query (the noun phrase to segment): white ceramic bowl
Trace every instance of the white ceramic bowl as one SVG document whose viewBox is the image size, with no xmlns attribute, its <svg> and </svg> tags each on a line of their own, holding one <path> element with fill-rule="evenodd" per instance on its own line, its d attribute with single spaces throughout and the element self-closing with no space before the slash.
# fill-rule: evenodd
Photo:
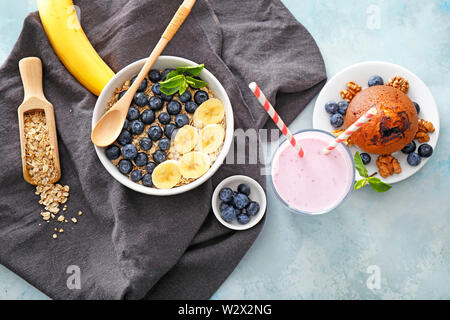
<svg viewBox="0 0 450 320">
<path fill-rule="evenodd" d="M 401 76 L 408 80 L 410 87 L 407 95 L 421 106 L 419 117 L 432 122 L 435 128 L 435 132 L 430 134 L 430 140 L 428 144 L 435 148 L 438 140 L 440 128 L 439 112 L 435 101 L 430 91 L 424 82 L 417 76 L 406 68 L 393 64 L 385 62 L 370 61 L 356 64 L 346 68 L 338 73 L 330 79 L 321 91 L 316 101 L 313 116 L 313 127 L 316 129 L 321 129 L 329 132 L 334 130 L 329 121 L 330 115 L 325 111 L 324 106 L 327 101 L 333 100 L 337 102 L 342 100 L 339 93 L 346 85 L 347 81 L 353 81 L 365 88 L 369 85 L 367 83 L 370 76 L 374 75 L 378 75 L 383 78 L 385 83 L 395 76 Z M 414 168 L 407 163 L 407 156 L 400 151 L 398 151 L 392 154 L 400 163 L 403 171 L 399 174 L 395 174 L 386 178 L 378 177 L 385 182 L 391 184 L 404 180 L 416 173 L 428 162 L 429 158 L 423 158 L 420 164 Z M 376 164 L 377 155 L 371 154 L 372 160 L 367 166 L 369 174 L 378 171 Z M 354 146 L 350 148 L 353 154 L 360 149 Z M 356 178 L 360 179 L 358 172 L 356 172 Z M 417 147 L 421 144 L 416 141 Z"/>
<path fill-rule="evenodd" d="M 228 95 L 223 87 L 213 74 L 204 68 L 200 75 L 201 78 L 208 83 L 208 86 L 216 98 L 220 99 L 223 103 L 225 108 L 226 126 L 226 134 L 223 147 L 216 160 L 208 171 L 202 176 L 196 180 L 188 184 L 178 187 L 170 189 L 158 189 L 144 186 L 134 182 L 120 172 L 105 155 L 105 148 L 95 147 L 96 152 L 101 162 L 107 171 L 118 181 L 125 186 L 138 192 L 151 195 L 162 196 L 168 196 L 182 193 L 194 189 L 209 179 L 218 169 L 223 162 L 232 144 L 234 128 L 233 111 Z M 131 64 L 125 67 L 112 78 L 105 87 L 98 98 L 93 113 L 92 128 L 105 112 L 105 108 L 115 89 L 123 86 L 124 82 L 137 75 L 143 66 L 146 60 L 142 59 Z M 199 64 L 183 58 L 171 56 L 160 56 L 152 68 L 162 70 L 166 68 L 176 68 L 182 66 L 190 66 Z"/>
<path fill-rule="evenodd" d="M 264 190 L 258 182 L 251 178 L 247 176 L 241 175 L 234 175 L 236 176 L 231 176 L 223 180 L 216 188 L 213 194 L 212 199 L 212 208 L 215 215 L 219 222 L 225 226 L 231 229 L 236 230 L 244 230 L 249 229 L 256 225 L 261 220 L 265 213 L 266 209 L 266 196 Z M 245 183 L 250 187 L 251 191 L 249 196 L 251 200 L 259 203 L 260 209 L 258 213 L 254 216 L 250 218 L 250 222 L 244 225 L 239 224 L 236 219 L 230 223 L 225 221 L 221 218 L 220 209 L 220 205 L 221 201 L 219 198 L 219 194 L 221 189 L 226 187 L 230 188 L 235 192 L 240 183 Z"/>
</svg>

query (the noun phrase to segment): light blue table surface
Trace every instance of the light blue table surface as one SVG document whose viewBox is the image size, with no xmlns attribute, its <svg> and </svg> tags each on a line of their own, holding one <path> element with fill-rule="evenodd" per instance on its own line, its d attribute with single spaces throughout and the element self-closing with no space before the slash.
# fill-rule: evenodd
<svg viewBox="0 0 450 320">
<path fill-rule="evenodd" d="M 449 151 L 450 97 L 450 0 L 340 0 L 336 1 L 314 0 L 283 0 L 285 4 L 295 16 L 311 33 L 316 40 L 324 57 L 329 78 L 353 63 L 369 60 L 383 60 L 402 65 L 421 77 L 430 89 L 438 104 L 441 120 L 441 131 L 438 145 L 432 158 L 420 172 L 407 180 L 397 184 L 387 194 L 377 194 L 367 188 L 353 193 L 347 201 L 331 214 L 318 217 L 295 216 L 282 208 L 268 188 L 268 214 L 264 229 L 255 243 L 232 274 L 214 295 L 214 299 L 450 299 L 450 155 Z M 9 2 L 1 0 L 0 5 L 0 61 L 4 61 L 17 39 L 25 16 L 36 9 L 35 0 Z M 5 268 L 0 265 L 0 299 L 41 299 L 47 297 Z M 295 130 L 312 126 L 313 101 L 290 127 Z M 368 278 L 379 275 L 379 287 L 367 285 Z"/>
</svg>

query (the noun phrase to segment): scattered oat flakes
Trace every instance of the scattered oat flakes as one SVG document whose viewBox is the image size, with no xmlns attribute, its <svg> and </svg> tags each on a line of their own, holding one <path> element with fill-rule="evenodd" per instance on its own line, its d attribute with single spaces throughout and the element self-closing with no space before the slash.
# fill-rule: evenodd
<svg viewBox="0 0 450 320">
<path fill-rule="evenodd" d="M 62 233 L 65 231 L 61 228 L 60 230 L 59 228 L 59 232 Z"/>
<path fill-rule="evenodd" d="M 56 239 L 57 238 L 57 234 L 53 234 L 53 238 Z"/>
<path fill-rule="evenodd" d="M 60 222 L 64 221 L 65 217 L 62 215 L 58 217 L 57 220 L 59 222 Z"/>
<path fill-rule="evenodd" d="M 74 217 L 70 220 L 74 223 L 77 223 L 77 219 Z"/>
<path fill-rule="evenodd" d="M 78 211 L 78 215 L 80 216 L 84 213 L 82 211 Z"/>
</svg>

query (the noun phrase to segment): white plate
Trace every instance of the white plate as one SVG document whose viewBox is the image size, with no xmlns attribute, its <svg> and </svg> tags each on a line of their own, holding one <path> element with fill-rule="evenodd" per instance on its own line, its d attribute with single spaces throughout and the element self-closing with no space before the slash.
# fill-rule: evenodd
<svg viewBox="0 0 450 320">
<path fill-rule="evenodd" d="M 343 70 L 330 79 L 319 94 L 315 106 L 313 116 L 313 128 L 325 130 L 330 132 L 334 130 L 329 121 L 330 117 L 324 108 L 325 103 L 331 100 L 338 102 L 342 100 L 340 95 L 340 91 L 345 88 L 348 81 L 353 81 L 364 88 L 368 86 L 367 82 L 371 76 L 378 75 L 382 77 L 385 83 L 395 76 L 401 76 L 408 80 L 410 86 L 408 94 L 411 100 L 418 103 L 421 109 L 418 117 L 432 122 L 435 128 L 435 132 L 430 134 L 430 141 L 428 142 L 434 149 L 438 141 L 440 126 L 438 109 L 434 99 L 430 91 L 423 81 L 410 71 L 404 68 L 394 64 L 383 62 L 363 62 L 351 66 Z M 385 178 L 376 175 L 385 182 L 390 184 L 398 182 L 406 179 L 417 172 L 425 165 L 428 160 L 427 158 L 422 158 L 421 164 L 415 167 L 410 166 L 407 162 L 406 157 L 408 156 L 399 151 L 392 155 L 399 160 L 402 169 L 402 173 Z M 378 156 L 370 154 L 372 159 L 367 168 L 370 174 L 377 171 L 376 160 Z M 353 154 L 359 149 L 355 146 L 350 148 Z M 356 172 L 356 179 L 361 178 Z M 416 140 L 417 147 L 420 145 Z"/>
<path fill-rule="evenodd" d="M 249 229 L 256 225 L 260 221 L 264 215 L 266 210 L 266 196 L 264 190 L 258 182 L 251 178 L 247 176 L 241 175 L 234 175 L 236 176 L 231 176 L 223 180 L 216 188 L 213 194 L 212 199 L 212 208 L 215 215 L 218 220 L 225 226 L 231 229 L 236 230 L 244 230 Z M 253 201 L 259 202 L 260 208 L 259 212 L 254 216 L 250 218 L 250 222 L 248 224 L 242 225 L 235 220 L 230 223 L 225 221 L 221 218 L 220 209 L 220 205 L 221 201 L 219 198 L 219 193 L 221 189 L 227 187 L 233 190 L 233 191 L 237 191 L 237 186 L 242 183 L 246 183 L 250 187 L 251 191 L 249 198 Z"/>
</svg>

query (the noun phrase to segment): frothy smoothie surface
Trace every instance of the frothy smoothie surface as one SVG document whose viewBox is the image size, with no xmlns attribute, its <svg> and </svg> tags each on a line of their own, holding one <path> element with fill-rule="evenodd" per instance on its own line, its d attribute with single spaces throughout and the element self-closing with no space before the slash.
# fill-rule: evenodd
<svg viewBox="0 0 450 320">
<path fill-rule="evenodd" d="M 278 149 L 274 159 L 272 170 L 272 177 L 275 188 L 281 198 L 291 207 L 300 211 L 310 213 L 318 213 L 330 210 L 343 200 L 348 192 L 353 180 L 354 170 L 350 156 L 343 146 L 339 146 L 327 155 L 322 155 L 320 151 L 330 143 L 334 138 L 323 133 L 312 131 L 295 134 L 295 139 L 302 147 L 305 153 L 304 157 L 300 158 L 293 147 L 286 142 Z"/>
</svg>

